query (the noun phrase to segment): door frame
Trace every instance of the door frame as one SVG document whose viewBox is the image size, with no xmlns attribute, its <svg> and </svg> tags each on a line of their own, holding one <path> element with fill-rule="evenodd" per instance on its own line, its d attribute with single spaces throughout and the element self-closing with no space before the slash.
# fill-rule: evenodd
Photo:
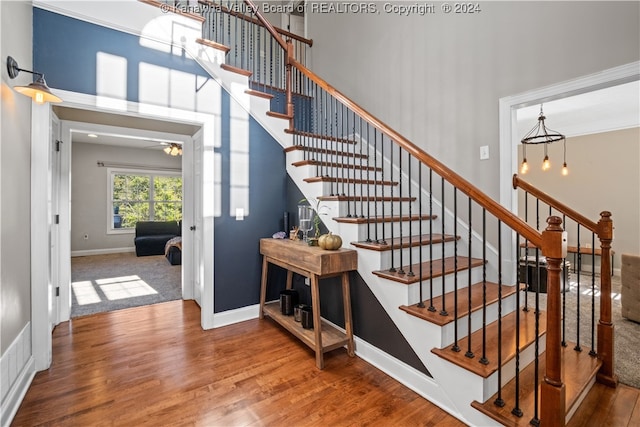
<svg viewBox="0 0 640 427">
<path fill-rule="evenodd" d="M 48 235 L 46 229 L 51 213 L 47 202 L 48 168 L 50 129 L 53 112 L 49 104 L 39 105 L 34 104 L 32 109 L 31 174 L 31 263 L 32 267 L 31 296 L 32 347 L 36 370 L 44 370 L 50 366 L 52 354 L 52 344 L 49 323 L 51 304 L 48 291 L 51 285 L 49 267 L 43 268 L 42 260 L 49 257 Z M 214 129 L 216 118 L 214 114 L 190 111 L 137 102 L 121 101 L 119 109 L 103 107 L 105 98 L 87 94 L 58 90 L 59 95 L 65 100 L 64 106 L 73 108 L 196 125 L 201 127 L 203 134 L 202 153 L 193 153 L 205 157 L 208 151 L 213 152 L 215 134 Z M 61 198 L 58 203 L 61 208 L 60 237 L 61 252 L 59 260 L 70 259 L 70 181 L 64 182 L 69 179 L 71 165 L 70 132 L 63 128 L 62 139 L 64 148 L 61 176 Z M 213 207 L 214 201 L 213 192 L 205 192 L 213 187 L 213 181 L 206 182 L 214 176 L 212 166 L 203 177 L 203 194 L 199 195 L 202 199 L 203 227 L 195 232 L 202 233 L 202 240 L 205 250 L 202 256 L 213 256 L 213 215 L 206 214 L 214 211 Z M 194 261 L 193 269 L 202 268 L 203 274 L 203 303 L 201 307 L 201 325 L 205 330 L 213 327 L 214 308 L 213 291 L 213 262 L 202 262 L 199 267 Z M 61 266 L 61 274 L 68 275 L 63 279 L 70 281 L 70 267 Z M 185 164 L 183 158 L 183 173 L 190 170 L 190 164 Z M 183 224 L 183 229 L 187 229 L 191 224 Z M 68 211 L 63 217 L 65 206 Z"/>
<path fill-rule="evenodd" d="M 500 204 L 518 215 L 518 199 L 517 192 L 512 185 L 512 176 L 518 173 L 518 149 L 522 135 L 517 135 L 517 110 L 525 107 L 585 93 L 634 81 L 640 79 L 640 61 L 637 61 L 589 75 L 532 90 L 519 94 L 499 99 L 499 133 L 500 155 Z M 516 271 L 515 265 L 518 255 L 515 251 L 515 234 L 506 233 L 502 238 L 503 256 L 503 263 L 509 266 L 507 271 Z"/>
</svg>

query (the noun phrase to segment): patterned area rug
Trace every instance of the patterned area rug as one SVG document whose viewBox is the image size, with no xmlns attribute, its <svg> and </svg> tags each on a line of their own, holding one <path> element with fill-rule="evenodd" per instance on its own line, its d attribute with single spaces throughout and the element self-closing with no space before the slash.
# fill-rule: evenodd
<svg viewBox="0 0 640 427">
<path fill-rule="evenodd" d="M 582 274 L 578 285 L 578 274 L 572 273 L 569 281 L 568 290 L 565 294 L 565 341 L 579 342 L 583 352 L 590 352 L 592 340 L 592 323 L 591 318 L 592 306 L 596 314 L 594 335 L 597 343 L 597 322 L 599 318 L 600 302 L 600 277 Z M 614 366 L 620 382 L 636 388 L 640 388 L 640 349 L 637 344 L 640 336 L 640 324 L 623 318 L 621 314 L 621 303 L 620 294 L 621 284 L 619 275 L 612 278 L 612 321 L 614 325 Z M 535 292 L 528 292 L 528 306 L 535 306 Z M 546 294 L 540 292 L 540 308 L 544 310 L 546 306 Z M 578 305 L 578 297 L 580 302 L 580 310 L 575 309 Z"/>
<path fill-rule="evenodd" d="M 163 255 L 153 256 L 136 257 L 135 253 L 121 253 L 115 254 L 73 257 L 71 261 L 72 277 L 72 301 L 71 318 L 102 312 L 110 311 L 180 299 L 182 295 L 181 284 L 181 265 L 172 266 Z"/>
</svg>

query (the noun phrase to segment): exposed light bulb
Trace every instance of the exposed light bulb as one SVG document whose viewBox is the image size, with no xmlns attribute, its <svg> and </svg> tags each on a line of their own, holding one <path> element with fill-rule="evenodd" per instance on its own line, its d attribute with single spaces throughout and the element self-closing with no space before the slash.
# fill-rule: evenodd
<svg viewBox="0 0 640 427">
<path fill-rule="evenodd" d="M 548 156 L 545 156 L 542 166 L 542 170 L 545 171 L 549 170 L 551 166 Z"/>
<path fill-rule="evenodd" d="M 172 149 L 170 146 L 168 146 L 163 149 L 163 150 L 166 154 L 170 154 Z"/>
<path fill-rule="evenodd" d="M 567 176 L 569 173 L 569 171 L 566 162 L 564 162 L 563 165 L 562 172 L 561 172 L 563 176 Z"/>
<path fill-rule="evenodd" d="M 44 102 L 44 94 L 41 92 L 36 92 L 34 97 L 34 101 L 39 104 L 43 104 Z"/>
<path fill-rule="evenodd" d="M 520 170 L 521 174 L 525 174 L 528 172 L 529 168 L 526 158 L 522 161 L 521 168 Z"/>
</svg>

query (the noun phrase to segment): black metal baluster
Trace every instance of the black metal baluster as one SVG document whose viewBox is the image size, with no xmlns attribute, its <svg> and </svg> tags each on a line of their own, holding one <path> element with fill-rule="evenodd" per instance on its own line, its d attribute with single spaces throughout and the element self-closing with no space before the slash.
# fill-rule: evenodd
<svg viewBox="0 0 640 427">
<path fill-rule="evenodd" d="M 454 343 L 452 350 L 456 352 L 460 352 L 460 348 L 458 344 L 458 252 L 457 247 L 458 243 L 457 234 L 457 225 L 458 221 L 457 206 L 457 187 L 453 186 L 454 210 L 454 229 L 453 233 L 454 239 L 454 305 Z"/>
<path fill-rule="evenodd" d="M 422 215 L 422 172 L 423 166 L 421 162 L 418 162 L 418 203 L 419 231 L 420 239 L 422 239 L 423 232 Z M 418 259 L 419 267 L 419 301 L 417 305 L 420 309 L 425 307 L 423 295 L 423 245 L 420 243 L 419 250 L 419 261 Z M 391 186 L 391 198 L 393 198 L 393 186 Z M 393 181 L 393 172 L 390 180 Z M 393 219 L 393 210 L 390 215 Z M 393 165 L 393 160 L 391 157 L 391 165 Z M 393 233 L 391 236 L 393 242 Z M 393 149 L 392 147 L 391 153 L 393 153 Z M 393 232 L 393 225 L 391 231 Z M 457 322 L 456 327 L 457 329 Z"/>
<path fill-rule="evenodd" d="M 379 186 L 380 190 L 381 210 L 381 218 L 382 224 L 385 224 L 385 216 L 386 218 L 384 198 L 385 194 L 385 160 L 384 156 L 385 150 L 385 146 L 384 141 L 385 137 L 384 133 L 381 133 L 382 137 L 381 150 L 380 149 L 381 156 L 381 160 L 382 172 L 380 181 Z M 387 244 L 385 237 L 384 228 L 383 226 L 381 232 L 382 236 L 380 239 L 376 233 L 376 241 L 383 245 Z M 376 198 L 378 198 L 378 191 L 376 188 Z M 392 176 L 392 165 L 390 173 Z M 390 204 L 393 205 L 393 201 L 391 200 Z M 401 227 L 403 222 L 400 222 Z M 393 146 L 392 142 L 390 145 Z M 375 228 L 378 230 L 378 227 Z M 409 160 L 410 163 L 410 157 Z M 377 220 L 377 214 L 376 217 Z"/>
<path fill-rule="evenodd" d="M 515 398 L 514 407 L 511 412 L 514 416 L 522 417 L 523 413 L 519 405 L 520 403 L 520 314 L 520 289 L 516 293 L 516 308 L 515 312 L 516 316 L 515 335 L 515 374 L 514 378 L 515 382 Z M 516 251 L 520 251 L 520 235 L 516 233 Z M 516 266 L 516 277 L 520 277 L 520 269 Z M 521 283 L 519 279 L 517 283 Z"/>
<path fill-rule="evenodd" d="M 429 225 L 430 246 L 429 265 L 430 296 L 430 304 L 428 310 L 432 312 L 437 311 L 433 304 L 433 295 L 434 291 L 433 286 L 433 224 L 433 170 L 429 168 L 429 218 L 430 216 Z"/>
<path fill-rule="evenodd" d="M 399 154 L 399 169 L 400 173 L 399 190 L 399 198 L 398 196 L 399 204 L 399 215 L 402 219 L 403 205 L 403 200 L 402 202 L 403 195 L 402 186 L 403 180 L 402 173 L 403 167 L 402 169 L 403 150 L 401 150 Z M 404 267 L 403 254 L 402 247 L 403 235 L 402 222 L 399 230 L 399 239 L 401 248 L 399 254 L 399 261 L 400 267 L 397 273 L 400 274 L 405 274 Z M 393 201 L 390 202 L 393 203 Z"/>
<path fill-rule="evenodd" d="M 367 224 L 367 242 L 372 242 L 371 235 L 371 217 L 370 212 L 371 214 L 370 201 L 370 187 L 368 182 L 366 186 L 366 191 L 367 195 L 366 198 L 367 202 L 366 205 L 367 211 L 366 218 L 368 219 Z M 367 143 L 368 153 L 370 149 L 370 125 L 366 123 Z M 374 151 L 374 166 L 375 174 L 377 174 L 377 168 L 376 170 L 377 165 L 375 159 L 376 159 Z M 364 194 L 360 197 L 364 198 Z"/>
<path fill-rule="evenodd" d="M 472 249 L 472 199 L 468 196 L 468 289 L 468 312 L 467 321 L 468 325 L 467 334 L 467 351 L 465 354 L 466 357 L 471 358 L 475 357 L 471 347 L 472 323 L 472 276 L 471 271 Z"/>
<path fill-rule="evenodd" d="M 364 210 L 364 164 L 365 166 L 364 153 L 363 135 L 362 119 L 363 118 L 359 117 L 360 126 L 359 127 L 359 134 L 360 156 L 360 168 L 359 172 L 360 178 L 360 213 L 361 211 L 360 217 L 365 219 Z M 367 180 L 369 180 L 370 168 L 369 162 L 368 149 L 367 148 L 366 167 L 366 174 Z M 368 145 L 368 138 L 367 143 Z M 354 172 L 355 175 L 355 169 Z"/>
<path fill-rule="evenodd" d="M 537 284 L 535 292 L 535 309 L 534 313 L 535 317 L 535 330 L 534 353 L 534 413 L 533 417 L 530 421 L 530 424 L 537 426 L 539 425 L 539 386 L 538 388 L 539 380 L 539 326 L 540 309 L 539 300 L 541 285 L 541 275 L 539 270 L 537 276 Z M 540 263 L 540 248 L 535 248 L 535 263 L 536 269 L 539 269 Z"/>
<path fill-rule="evenodd" d="M 379 216 L 378 213 L 378 198 L 377 194 L 378 188 L 378 178 L 377 173 L 374 177 L 373 191 L 374 209 L 374 218 L 377 220 Z M 378 132 L 377 128 L 374 128 L 374 162 L 377 167 L 378 160 Z M 378 228 L 376 224 L 377 223 L 373 223 L 374 229 L 374 238 L 373 240 L 377 243 L 379 243 L 378 234 Z M 371 183 L 367 183 L 368 188 L 371 188 Z M 384 174 L 384 166 L 381 173 Z"/>
<path fill-rule="evenodd" d="M 581 228 L 579 222 L 577 225 L 577 270 L 576 308 L 576 345 L 574 348 L 575 351 L 581 352 L 582 350 L 580 342 L 580 296 L 581 292 L 580 288 L 581 268 L 581 255 L 580 232 Z"/>
<path fill-rule="evenodd" d="M 498 385 L 498 394 L 494 404 L 499 407 L 504 407 L 505 403 L 502 397 L 502 318 L 502 222 L 498 219 L 498 349 L 497 347 L 498 352 L 497 356 L 498 362 L 498 377 L 497 381 Z"/>
<path fill-rule="evenodd" d="M 408 239 L 409 261 L 409 272 L 406 274 L 410 277 L 415 276 L 413 269 L 413 255 L 412 242 L 413 236 L 412 223 L 411 219 L 413 210 L 413 202 L 411 201 L 412 193 L 412 185 L 411 181 L 412 173 L 412 157 L 410 153 L 408 153 L 408 185 L 409 189 L 408 193 L 409 201 L 409 228 Z M 420 235 L 418 239 L 418 244 L 421 244 L 421 240 Z M 402 218 L 399 225 L 402 227 Z M 401 240 L 401 252 L 403 244 Z"/>
<path fill-rule="evenodd" d="M 563 347 L 567 347 L 566 336 L 566 294 L 567 290 L 566 287 L 568 280 L 568 274 L 566 266 L 566 257 L 562 262 L 563 275 L 562 294 L 562 340 L 561 344 Z M 563 215 L 563 230 L 566 230 L 566 215 Z"/>
<path fill-rule="evenodd" d="M 441 221 L 442 225 L 441 234 L 441 278 L 442 300 L 442 308 L 439 314 L 442 316 L 447 316 L 448 314 L 446 307 L 446 282 L 445 278 L 446 274 L 445 263 L 445 238 L 444 240 L 445 232 L 445 182 L 444 178 L 441 178 L 441 213 L 442 217 Z"/>
<path fill-rule="evenodd" d="M 525 297 L 523 311 L 528 312 L 528 293 L 530 289 L 529 261 L 529 243 L 526 238 L 524 242 L 525 248 L 525 255 L 524 264 L 525 288 L 526 290 L 524 295 Z M 528 192 L 525 192 L 524 198 L 525 206 L 525 221 L 528 225 Z"/>
<path fill-rule="evenodd" d="M 592 232 L 592 239 L 591 250 L 592 254 L 591 275 L 592 282 L 591 293 L 591 347 L 589 354 L 590 356 L 594 357 L 598 354 L 595 349 L 595 234 L 596 233 Z M 578 308 L 579 311 L 579 305 Z"/>
<path fill-rule="evenodd" d="M 487 282 L 486 277 L 486 267 L 487 263 L 486 252 L 487 243 L 486 238 L 486 209 L 483 208 L 482 213 L 482 238 L 483 242 L 482 255 L 483 259 L 482 274 L 482 345 L 482 358 L 478 361 L 482 364 L 487 365 L 489 361 L 486 356 L 486 328 L 487 324 L 486 289 Z"/>
<path fill-rule="evenodd" d="M 391 182 L 393 180 L 394 148 L 393 143 L 390 150 L 391 177 L 390 178 Z M 395 251 L 391 247 L 391 268 L 388 270 L 391 272 L 396 272 L 395 263 Z M 394 212 L 394 207 L 393 196 L 394 198 L 393 186 L 391 186 L 390 194 L 391 196 L 390 208 L 390 212 L 391 218 L 393 218 Z M 389 222 L 390 228 L 390 238 L 393 246 L 394 238 L 394 228 L 395 228 L 393 220 Z M 385 224 L 383 220 L 382 225 L 383 231 L 385 228 Z M 399 158 L 401 155 L 401 148 L 398 148 L 399 152 Z M 401 180 L 401 171 L 398 172 L 399 178 Z M 421 296 L 419 304 L 422 304 L 422 298 Z M 402 227 L 401 221 L 399 226 Z M 420 288 L 420 293 L 422 290 Z"/>
</svg>

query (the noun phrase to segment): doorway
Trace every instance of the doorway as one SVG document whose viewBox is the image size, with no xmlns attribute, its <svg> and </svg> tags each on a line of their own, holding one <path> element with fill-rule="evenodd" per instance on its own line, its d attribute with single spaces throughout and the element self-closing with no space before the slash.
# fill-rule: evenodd
<svg viewBox="0 0 640 427">
<path fill-rule="evenodd" d="M 183 264 L 183 299 L 193 299 L 194 276 L 198 275 L 199 294 L 203 296 L 201 303 L 201 323 L 203 328 L 207 329 L 213 326 L 213 273 L 211 264 L 193 261 L 193 244 L 196 232 L 201 236 L 200 242 L 205 248 L 199 252 L 205 255 L 213 251 L 213 216 L 206 213 L 213 212 L 213 195 L 206 194 L 205 190 L 211 186 L 208 181 L 199 186 L 203 189 L 198 195 L 191 190 L 192 197 L 200 197 L 202 209 L 198 212 L 184 212 L 183 241 L 185 261 L 192 259 L 190 266 Z M 125 109 L 116 111 L 105 107 L 99 107 L 100 103 L 97 96 L 63 91 L 59 91 L 65 102 L 65 108 L 85 111 L 89 114 L 110 113 L 121 117 L 126 122 L 140 118 L 154 120 L 159 124 L 168 122 L 180 125 L 192 126 L 193 130 L 201 129 L 201 153 L 189 148 L 183 154 L 184 169 L 191 171 L 194 157 L 203 157 L 205 152 L 213 150 L 215 115 L 206 113 L 194 112 L 137 103 L 128 103 Z M 71 189 L 69 180 L 71 164 L 71 132 L 77 130 L 90 131 L 90 123 L 62 119 L 60 139 L 62 148 L 59 193 L 60 220 L 57 226 L 59 235 L 60 265 L 60 314 L 58 321 L 69 320 L 70 296 L 70 223 Z M 47 369 L 51 361 L 50 316 L 49 309 L 52 305 L 50 294 L 51 286 L 51 268 L 43 268 L 38 259 L 47 259 L 42 252 L 49 252 L 47 232 L 32 235 L 32 246 L 41 250 L 32 252 L 32 308 L 33 352 L 37 370 Z M 32 187 L 47 189 L 49 184 L 48 167 L 48 144 L 53 113 L 49 105 L 33 111 Z M 46 218 L 54 214 L 43 191 L 34 191 L 32 199 L 32 223 L 47 223 Z M 182 134 L 184 147 L 190 147 L 194 136 Z M 196 216 L 200 216 L 201 225 L 199 229 L 191 229 Z M 202 180 L 212 180 L 212 171 L 207 170 L 202 175 Z M 185 186 L 193 186 L 191 174 L 186 174 Z"/>
</svg>

